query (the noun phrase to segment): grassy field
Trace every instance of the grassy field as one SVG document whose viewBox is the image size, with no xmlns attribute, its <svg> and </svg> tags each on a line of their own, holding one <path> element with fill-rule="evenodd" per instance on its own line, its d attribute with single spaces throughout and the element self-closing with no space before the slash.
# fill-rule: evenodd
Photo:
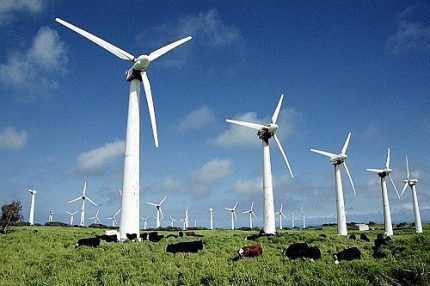
<svg viewBox="0 0 430 286">
<path fill-rule="evenodd" d="M 79 249 L 74 249 L 74 243 L 77 239 L 91 237 L 97 234 L 103 234 L 103 230 L 97 229 L 66 227 L 16 227 L 13 232 L 0 236 L 0 285 L 242 285 L 430 285 L 430 225 L 424 224 L 424 234 L 417 236 L 412 226 L 395 229 L 395 235 L 385 250 L 388 258 L 376 259 L 372 257 L 373 240 L 382 229 L 368 232 L 371 243 L 337 236 L 334 227 L 324 227 L 319 229 L 297 230 L 282 230 L 279 236 L 258 238 L 258 242 L 263 246 L 263 256 L 256 258 L 242 259 L 234 263 L 230 260 L 240 246 L 251 245 L 256 242 L 243 240 L 245 236 L 256 232 L 221 230 L 196 232 L 203 235 L 204 250 L 196 254 L 170 254 L 165 252 L 166 245 L 173 242 L 191 240 L 195 238 L 164 239 L 157 243 L 147 241 L 141 242 L 109 244 L 103 242 L 99 248 L 83 247 Z M 321 249 L 322 258 L 314 262 L 301 259 L 289 261 L 284 261 L 281 253 L 289 244 L 305 241 Z M 333 261 L 332 254 L 351 246 L 359 247 L 363 255 L 362 259 L 349 262 L 342 261 L 338 266 Z M 318 236 L 322 233 L 328 234 L 326 239 Z M 358 235 L 359 231 L 349 231 Z"/>
</svg>

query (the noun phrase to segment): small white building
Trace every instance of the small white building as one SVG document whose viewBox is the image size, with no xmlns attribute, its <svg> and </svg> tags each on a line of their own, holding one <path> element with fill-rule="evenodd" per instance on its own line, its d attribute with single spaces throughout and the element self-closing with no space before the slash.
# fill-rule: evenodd
<svg viewBox="0 0 430 286">
<path fill-rule="evenodd" d="M 360 223 L 358 223 L 353 225 L 349 228 L 353 230 L 365 231 L 369 231 L 369 226 L 366 224 Z"/>
</svg>

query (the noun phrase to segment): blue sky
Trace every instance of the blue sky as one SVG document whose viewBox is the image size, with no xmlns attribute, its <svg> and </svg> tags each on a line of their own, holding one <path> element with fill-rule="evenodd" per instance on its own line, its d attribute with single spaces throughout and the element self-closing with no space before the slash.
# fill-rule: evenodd
<svg viewBox="0 0 430 286">
<path fill-rule="evenodd" d="M 393 176 L 398 188 L 402 189 L 405 172 L 404 156 L 408 155 L 413 174 L 420 180 L 417 187 L 423 221 L 430 221 L 430 180 L 425 171 L 429 169 L 430 109 L 430 5 L 425 1 L 388 1 L 347 3 L 311 1 L 268 2 L 192 1 L 0 1 L 0 149 L 0 204 L 16 199 L 22 202 L 27 220 L 30 198 L 26 190 L 30 186 L 37 188 L 36 222 L 46 222 L 49 209 L 54 210 L 54 220 L 68 221 L 65 211 L 79 210 L 80 204 L 65 204 L 80 194 L 84 181 L 88 181 L 88 194 L 101 208 L 88 207 L 87 218 L 100 209 L 100 217 L 112 216 L 121 205 L 117 189 L 122 187 L 123 157 L 129 86 L 123 75 L 130 65 L 55 22 L 58 16 L 138 56 L 190 34 L 194 39 L 154 62 L 148 69 L 157 116 L 160 148 L 154 147 L 145 100 L 141 105 L 141 216 L 155 215 L 155 210 L 144 202 L 157 202 L 166 194 L 163 225 L 169 224 L 168 215 L 183 219 L 185 206 L 190 206 L 190 220 L 207 227 L 210 207 L 214 208 L 215 227 L 228 227 L 230 215 L 223 207 L 231 207 L 238 201 L 238 211 L 246 211 L 255 200 L 255 210 L 261 224 L 263 202 L 261 181 L 262 169 L 261 143 L 253 132 L 230 126 L 223 121 L 229 117 L 267 124 L 281 93 L 286 94 L 279 118 L 279 135 L 295 175 L 294 179 L 289 178 L 288 171 L 276 146 L 271 147 L 276 209 L 282 202 L 287 213 L 299 213 L 302 204 L 310 224 L 335 222 L 334 170 L 326 158 L 310 152 L 310 147 L 339 153 L 348 132 L 352 132 L 348 162 L 357 190 L 357 197 L 353 196 L 349 183 L 343 180 L 348 221 L 382 221 L 382 201 L 378 177 L 364 169 L 384 167 L 387 147 L 391 147 Z M 413 221 L 411 193 L 407 191 L 399 201 L 389 184 L 389 192 L 394 222 Z M 247 215 L 238 215 L 238 226 L 247 226 Z"/>
</svg>

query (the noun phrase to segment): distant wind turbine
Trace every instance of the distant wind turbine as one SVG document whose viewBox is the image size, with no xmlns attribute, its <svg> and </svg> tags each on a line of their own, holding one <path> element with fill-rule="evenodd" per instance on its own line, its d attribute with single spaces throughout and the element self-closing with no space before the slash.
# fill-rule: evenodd
<svg viewBox="0 0 430 286">
<path fill-rule="evenodd" d="M 160 225 L 160 221 L 164 218 L 163 213 L 161 209 L 161 206 L 167 197 L 166 195 L 158 204 L 147 202 L 146 203 L 155 207 L 156 209 L 156 228 L 159 228 L 161 224 Z"/>
<path fill-rule="evenodd" d="M 87 200 L 93 204 L 95 206 L 97 206 L 97 204 L 90 199 L 86 194 L 87 183 L 85 181 L 84 183 L 83 192 L 82 196 L 79 196 L 79 197 L 68 202 L 68 203 L 72 203 L 76 201 L 82 200 L 81 216 L 80 221 L 80 226 L 84 226 L 85 224 L 85 201 Z"/>
<path fill-rule="evenodd" d="M 417 195 L 416 190 L 416 185 L 418 181 L 418 179 L 411 179 L 410 176 L 408 158 L 406 155 L 406 178 L 404 181 L 404 187 L 401 194 L 403 197 L 403 194 L 409 185 L 410 188 L 412 193 L 413 205 L 415 220 L 415 225 L 416 231 L 417 233 L 421 233 L 423 232 L 420 213 Z"/>
<path fill-rule="evenodd" d="M 101 222 L 99 218 L 98 217 L 99 211 L 98 209 L 95 215 L 95 216 L 88 218 L 90 220 L 94 220 L 94 224 L 98 224 L 96 223 L 100 224 Z"/>
<path fill-rule="evenodd" d="M 28 191 L 31 195 L 31 201 L 29 217 L 29 221 L 30 225 L 33 225 L 34 223 L 34 219 L 35 205 L 35 201 L 36 191 L 37 190 L 29 188 Z"/>
<path fill-rule="evenodd" d="M 106 218 L 112 220 L 112 227 L 116 226 L 118 223 L 116 219 L 116 218 L 121 211 L 121 209 L 120 209 L 111 217 Z"/>
<path fill-rule="evenodd" d="M 227 210 L 231 212 L 231 229 L 234 230 L 235 228 L 235 220 L 237 220 L 236 209 L 238 203 L 236 201 L 236 203 L 233 208 L 224 208 Z"/>
<path fill-rule="evenodd" d="M 146 216 L 148 217 L 140 217 L 141 220 L 143 220 L 143 229 L 146 230 L 147 228 L 147 221 L 150 216 Z"/>
<path fill-rule="evenodd" d="M 69 216 L 70 214 L 70 225 L 73 225 L 74 217 L 79 211 L 73 212 L 74 213 L 66 211 L 65 211 Z"/>
<path fill-rule="evenodd" d="M 276 213 L 275 214 L 275 215 L 279 215 L 279 229 L 283 229 L 282 218 L 283 216 L 286 220 L 287 219 L 286 215 L 283 212 L 283 204 L 281 204 L 280 207 L 279 211 Z"/>
<path fill-rule="evenodd" d="M 256 220 L 257 218 L 257 217 L 254 212 L 253 210 L 254 202 L 252 202 L 249 210 L 243 212 L 241 212 L 245 214 L 245 213 L 249 215 L 249 226 L 252 230 L 253 226 L 252 217 L 254 216 Z"/>
</svg>

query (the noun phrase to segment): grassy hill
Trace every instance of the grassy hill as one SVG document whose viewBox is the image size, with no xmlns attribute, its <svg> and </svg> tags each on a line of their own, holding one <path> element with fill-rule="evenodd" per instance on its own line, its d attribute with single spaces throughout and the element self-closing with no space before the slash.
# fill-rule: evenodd
<svg viewBox="0 0 430 286">
<path fill-rule="evenodd" d="M 258 238 L 258 242 L 263 246 L 263 256 L 256 258 L 245 258 L 233 263 L 231 259 L 239 247 L 256 243 L 251 241 L 245 241 L 243 237 L 256 232 L 244 231 L 217 230 L 196 231 L 203 236 L 204 250 L 196 254 L 170 254 L 165 252 L 166 245 L 174 242 L 197 239 L 193 238 L 164 239 L 157 243 L 147 241 L 141 242 L 109 244 L 102 242 L 101 246 L 95 249 L 84 247 L 75 250 L 74 244 L 77 239 L 91 237 L 97 234 L 104 234 L 102 229 L 66 227 L 16 227 L 12 233 L 0 235 L 0 285 L 243 285 L 430 285 L 430 225 L 424 224 L 424 234 L 417 235 L 411 225 L 395 229 L 395 235 L 389 245 L 383 248 L 388 257 L 381 259 L 373 259 L 372 254 L 373 241 L 378 233 L 383 232 L 381 226 L 374 231 L 367 232 L 371 241 L 351 240 L 346 237 L 337 237 L 335 227 L 326 227 L 303 230 L 282 230 L 278 236 Z M 282 250 L 292 243 L 304 241 L 321 248 L 322 258 L 314 262 L 307 260 L 283 260 Z M 362 252 L 362 259 L 349 262 L 344 261 L 336 266 L 331 255 L 350 246 L 357 246 Z M 360 231 L 350 231 L 359 237 Z M 326 238 L 320 237 L 322 233 L 328 234 Z"/>
</svg>

